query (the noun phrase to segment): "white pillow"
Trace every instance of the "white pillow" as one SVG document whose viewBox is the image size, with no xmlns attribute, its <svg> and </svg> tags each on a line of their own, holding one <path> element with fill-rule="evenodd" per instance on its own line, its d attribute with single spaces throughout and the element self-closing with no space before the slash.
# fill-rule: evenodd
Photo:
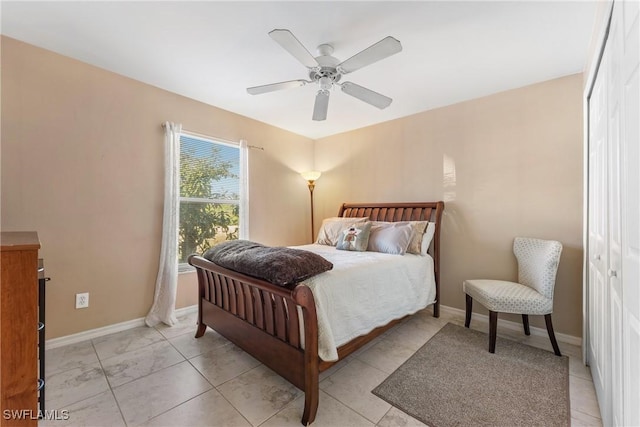
<svg viewBox="0 0 640 427">
<path fill-rule="evenodd" d="M 385 225 L 396 224 L 396 226 L 403 224 L 409 224 L 413 227 L 414 231 L 413 236 L 406 249 L 406 253 L 421 255 L 422 253 L 422 247 L 423 237 L 427 227 L 429 223 L 428 221 L 402 221 L 392 222 L 372 221 L 372 225 L 379 224 L 387 224 Z"/>
<path fill-rule="evenodd" d="M 368 242 L 367 251 L 371 251 L 394 254 L 404 255 L 414 234 L 414 229 L 412 225 L 408 223 L 392 223 L 378 222 L 372 224 Z"/>
<path fill-rule="evenodd" d="M 423 236 L 421 247 L 421 255 L 426 255 L 428 254 L 428 250 L 435 233 L 435 223 L 431 222 L 429 222 Z"/>
<path fill-rule="evenodd" d="M 354 224 L 367 222 L 369 217 L 356 218 L 346 217 L 332 217 L 324 219 L 318 234 L 316 241 L 317 244 L 336 246 L 340 237 L 342 232 Z"/>
</svg>

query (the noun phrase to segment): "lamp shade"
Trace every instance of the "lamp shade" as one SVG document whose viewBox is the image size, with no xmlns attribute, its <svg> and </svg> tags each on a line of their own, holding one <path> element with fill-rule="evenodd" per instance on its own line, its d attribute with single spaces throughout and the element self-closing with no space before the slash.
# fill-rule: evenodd
<svg viewBox="0 0 640 427">
<path fill-rule="evenodd" d="M 309 181 L 313 181 L 317 180 L 321 175 L 321 172 L 319 171 L 309 171 L 305 172 L 302 172 L 301 175 L 305 180 Z"/>
</svg>

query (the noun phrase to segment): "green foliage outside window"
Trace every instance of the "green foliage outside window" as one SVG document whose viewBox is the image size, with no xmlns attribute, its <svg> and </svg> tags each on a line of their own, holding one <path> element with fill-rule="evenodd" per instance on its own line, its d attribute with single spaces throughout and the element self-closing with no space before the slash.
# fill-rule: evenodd
<svg viewBox="0 0 640 427">
<path fill-rule="evenodd" d="M 189 255 L 193 253 L 202 253 L 219 241 L 237 239 L 238 235 L 239 215 L 238 194 L 229 192 L 222 186 L 215 186 L 216 182 L 230 178 L 238 178 L 233 172 L 233 163 L 221 157 L 221 148 L 212 143 L 208 153 L 202 153 L 201 145 L 197 150 L 185 143 L 181 149 L 180 160 L 180 197 L 203 199 L 199 201 L 181 200 L 180 205 L 180 215 L 178 259 L 179 263 L 185 263 Z M 228 199 L 231 203 L 223 203 L 223 201 Z M 206 200 L 217 200 L 212 202 Z"/>
</svg>

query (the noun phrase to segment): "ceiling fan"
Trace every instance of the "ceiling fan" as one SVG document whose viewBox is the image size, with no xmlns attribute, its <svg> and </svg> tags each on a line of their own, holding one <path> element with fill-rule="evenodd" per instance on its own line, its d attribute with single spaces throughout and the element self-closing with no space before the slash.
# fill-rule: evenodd
<svg viewBox="0 0 640 427">
<path fill-rule="evenodd" d="M 285 89 L 303 86 L 310 83 L 316 83 L 319 87 L 316 95 L 312 119 L 316 121 L 326 120 L 330 91 L 334 86 L 338 86 L 343 92 L 378 108 L 383 109 L 391 105 L 392 99 L 376 92 L 351 82 L 339 82 L 343 75 L 350 73 L 401 51 L 402 47 L 398 40 L 390 36 L 383 39 L 342 62 L 332 56 L 333 48 L 330 44 L 320 44 L 317 49 L 319 56 L 314 58 L 309 52 L 289 30 L 283 29 L 275 29 L 269 32 L 270 36 L 309 70 L 309 80 L 294 80 L 259 86 L 251 87 L 247 89 L 248 94 L 255 95 Z"/>
</svg>

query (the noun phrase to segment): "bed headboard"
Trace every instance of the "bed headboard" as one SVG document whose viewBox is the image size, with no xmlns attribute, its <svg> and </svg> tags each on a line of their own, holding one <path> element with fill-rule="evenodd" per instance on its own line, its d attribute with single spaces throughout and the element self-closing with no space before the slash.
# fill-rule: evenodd
<svg viewBox="0 0 640 427">
<path fill-rule="evenodd" d="M 438 224 L 444 207 L 444 202 L 440 201 L 438 202 L 395 203 L 343 203 L 339 211 L 338 216 L 343 217 L 368 217 L 373 221 L 386 221 L 390 222 L 403 221 L 430 221 Z"/>
<path fill-rule="evenodd" d="M 389 222 L 406 221 L 429 221 L 435 223 L 435 232 L 430 251 L 430 253 L 434 260 L 436 287 L 436 301 L 440 301 L 439 259 L 440 255 L 440 232 L 442 216 L 444 205 L 443 201 L 436 202 L 394 203 L 343 203 L 339 210 L 338 217 L 368 217 L 373 221 L 385 221 Z"/>
</svg>

